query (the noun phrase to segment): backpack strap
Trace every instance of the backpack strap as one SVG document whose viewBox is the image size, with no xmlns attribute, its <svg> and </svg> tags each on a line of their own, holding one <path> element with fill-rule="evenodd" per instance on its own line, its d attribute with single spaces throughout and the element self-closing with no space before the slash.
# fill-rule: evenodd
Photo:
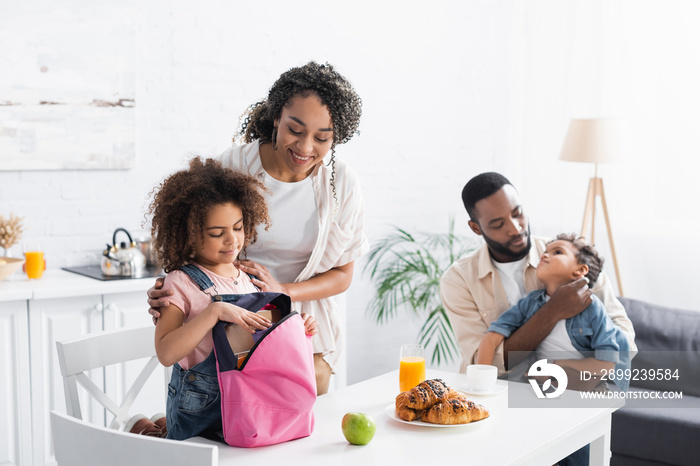
<svg viewBox="0 0 700 466">
<path fill-rule="evenodd" d="M 238 306 L 253 312 L 257 312 L 270 303 L 281 310 L 282 317 L 289 315 L 291 311 L 291 301 L 290 297 L 282 293 L 268 292 L 258 292 L 239 295 L 234 303 Z M 238 360 L 236 356 L 233 352 L 226 336 L 225 327 L 228 322 L 220 321 L 212 328 L 212 336 L 214 345 L 214 349 L 219 367 L 219 372 L 223 372 L 236 369 Z"/>
<path fill-rule="evenodd" d="M 200 288 L 203 292 L 208 289 L 214 286 L 213 282 L 211 280 L 207 274 L 203 272 L 200 268 L 192 264 L 187 264 L 179 268 L 179 270 L 187 274 Z M 252 274 L 247 273 L 250 279 L 258 279 L 258 277 Z M 254 287 L 258 290 L 261 289 L 251 281 Z"/>
</svg>

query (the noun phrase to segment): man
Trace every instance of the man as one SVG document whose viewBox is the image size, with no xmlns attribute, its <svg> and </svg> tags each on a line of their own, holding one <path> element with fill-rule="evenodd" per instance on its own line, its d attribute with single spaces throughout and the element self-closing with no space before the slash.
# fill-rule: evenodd
<svg viewBox="0 0 700 466">
<path fill-rule="evenodd" d="M 470 218 L 468 223 L 473 232 L 484 238 L 485 244 L 473 254 L 456 261 L 443 275 L 440 286 L 442 300 L 448 314 L 462 353 L 461 372 L 465 372 L 468 365 L 475 363 L 477 350 L 491 323 L 529 292 L 544 287 L 536 277 L 535 271 L 547 242 L 545 238 L 531 237 L 528 221 L 516 190 L 505 177 L 497 173 L 490 172 L 477 175 L 467 183 L 462 192 L 463 201 Z M 541 310 L 498 346 L 493 362 L 502 374 L 505 365 L 520 362 L 508 359 L 509 351 L 533 351 L 552 330 L 558 321 L 577 315 L 591 303 L 591 292 L 602 301 L 608 314 L 628 340 L 631 351 L 636 351 L 633 326 L 622 305 L 615 297 L 611 283 L 605 274 L 601 273 L 593 289 L 589 289 L 586 277 L 558 288 Z"/>
</svg>

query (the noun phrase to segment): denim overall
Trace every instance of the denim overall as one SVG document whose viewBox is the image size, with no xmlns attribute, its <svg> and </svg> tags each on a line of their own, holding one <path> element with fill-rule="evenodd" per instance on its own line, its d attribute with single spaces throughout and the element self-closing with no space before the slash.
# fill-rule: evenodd
<svg viewBox="0 0 700 466">
<path fill-rule="evenodd" d="M 168 396 L 166 410 L 166 419 L 169 439 L 182 440 L 197 436 L 219 439 L 223 439 L 220 394 L 215 355 L 213 350 L 205 360 L 186 370 L 177 363 L 173 365 L 171 380 L 168 386 Z M 212 297 L 212 301 L 220 301 L 233 303 L 239 299 L 239 294 L 212 295 L 204 290 L 214 287 L 216 293 L 213 282 L 202 270 L 193 265 L 185 265 L 179 269 L 190 277 L 200 288 L 204 292 Z"/>
</svg>

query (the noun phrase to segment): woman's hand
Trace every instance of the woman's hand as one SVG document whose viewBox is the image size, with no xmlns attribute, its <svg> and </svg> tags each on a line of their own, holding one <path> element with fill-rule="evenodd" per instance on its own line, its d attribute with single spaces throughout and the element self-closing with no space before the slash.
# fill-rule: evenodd
<svg viewBox="0 0 700 466">
<path fill-rule="evenodd" d="M 271 321 L 263 316 L 230 303 L 220 302 L 210 304 L 218 312 L 219 320 L 233 323 L 245 329 L 251 334 L 258 330 L 263 330 L 268 328 L 272 325 Z"/>
<path fill-rule="evenodd" d="M 306 313 L 300 313 L 304 323 L 305 331 L 306 335 L 312 336 L 318 334 L 318 324 L 314 317 Z"/>
<path fill-rule="evenodd" d="M 171 304 L 167 297 L 173 295 L 173 290 L 162 290 L 164 283 L 164 277 L 158 277 L 153 287 L 147 291 L 148 300 L 147 300 L 150 307 L 148 310 L 152 317 L 155 325 L 160 316 L 160 312 L 159 309 L 167 307 Z"/>
<path fill-rule="evenodd" d="M 267 292 L 277 292 L 289 295 L 289 291 L 285 284 L 279 283 L 271 274 L 266 267 L 251 260 L 243 260 L 235 262 L 242 272 L 258 277 L 256 278 L 251 278 L 252 282 L 262 291 Z"/>
</svg>

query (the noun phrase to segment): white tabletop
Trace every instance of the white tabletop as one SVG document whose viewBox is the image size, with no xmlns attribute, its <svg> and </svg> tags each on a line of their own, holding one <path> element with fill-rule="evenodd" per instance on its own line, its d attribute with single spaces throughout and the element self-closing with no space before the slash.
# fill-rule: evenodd
<svg viewBox="0 0 700 466">
<path fill-rule="evenodd" d="M 219 444 L 219 462 L 220 466 L 238 464 L 311 464 L 364 466 L 378 464 L 418 464 L 423 461 L 432 463 L 490 465 L 529 464 L 536 465 L 551 464 L 598 438 L 592 449 L 592 464 L 606 464 L 604 451 L 609 450 L 610 417 L 616 408 L 508 408 L 508 392 L 492 396 L 468 396 L 490 410 L 490 419 L 457 427 L 426 427 L 402 423 L 386 415 L 385 408 L 393 403 L 398 391 L 398 370 L 383 375 L 319 397 L 315 405 L 316 427 L 311 437 L 271 446 L 248 449 Z M 344 414 L 352 411 L 370 414 L 377 422 L 377 431 L 373 440 L 366 446 L 350 445 L 342 435 L 341 420 Z M 464 375 L 428 369 L 427 378 L 440 377 L 455 389 L 467 382 Z M 509 383 L 509 390 L 532 389 L 526 384 Z M 201 442 L 210 443 L 203 439 L 196 439 Z"/>
</svg>

